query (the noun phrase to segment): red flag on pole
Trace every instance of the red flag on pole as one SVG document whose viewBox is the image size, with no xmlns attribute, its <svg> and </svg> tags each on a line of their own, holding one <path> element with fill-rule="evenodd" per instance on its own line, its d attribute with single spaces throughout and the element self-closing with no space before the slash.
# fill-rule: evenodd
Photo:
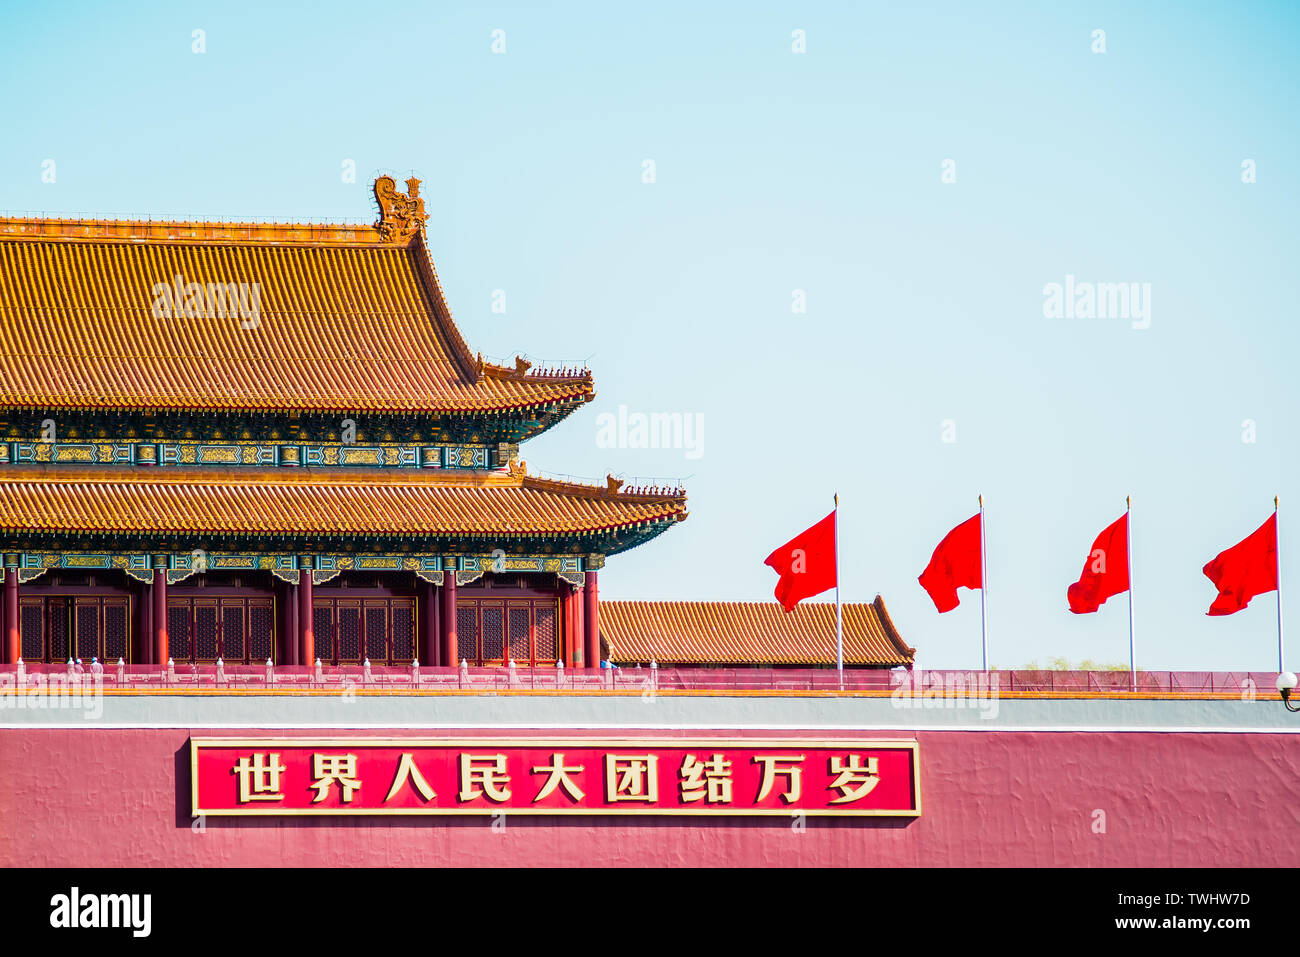
<svg viewBox="0 0 1300 957">
<path fill-rule="evenodd" d="M 1218 591 L 1218 595 L 1206 613 L 1211 616 L 1230 615 L 1245 608 L 1253 597 L 1278 589 L 1277 564 L 1277 536 L 1276 513 L 1244 540 L 1220 553 L 1203 567 L 1203 572 L 1213 583 Z"/>
<path fill-rule="evenodd" d="M 959 605 L 956 587 L 982 588 L 981 535 L 981 515 L 976 515 L 952 529 L 937 546 L 928 565 L 917 580 L 929 595 L 940 613 L 950 611 Z"/>
<path fill-rule="evenodd" d="M 835 510 L 825 518 L 771 553 L 764 563 L 776 571 L 780 577 L 774 592 L 776 598 L 788 613 L 798 602 L 819 594 L 837 585 L 835 554 Z"/>
<path fill-rule="evenodd" d="M 1108 599 L 1129 589 L 1128 543 L 1128 512 L 1110 525 L 1095 539 L 1079 580 L 1068 588 L 1067 595 L 1070 611 L 1076 614 L 1093 613 Z"/>
</svg>

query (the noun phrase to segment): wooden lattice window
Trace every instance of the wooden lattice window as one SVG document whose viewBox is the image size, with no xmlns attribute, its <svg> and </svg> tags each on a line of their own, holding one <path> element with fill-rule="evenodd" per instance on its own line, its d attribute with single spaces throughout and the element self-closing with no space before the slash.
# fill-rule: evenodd
<svg viewBox="0 0 1300 957">
<path fill-rule="evenodd" d="M 334 663 L 335 659 L 334 651 L 333 626 L 333 603 L 326 601 L 318 601 L 313 603 L 312 618 L 312 625 L 315 657 L 324 663 Z"/>
<path fill-rule="evenodd" d="M 247 656 L 246 641 L 246 616 L 247 610 L 242 604 L 222 606 L 220 623 L 222 636 L 221 651 L 223 659 L 243 661 Z"/>
<path fill-rule="evenodd" d="M 129 621 L 127 601 L 105 601 L 102 605 L 102 661 L 115 662 L 120 659 L 124 662 L 130 661 Z"/>
<path fill-rule="evenodd" d="M 47 661 L 46 648 L 46 639 L 44 625 L 44 599 L 25 599 L 20 602 L 20 623 L 22 656 L 25 661 L 42 662 Z"/>
<path fill-rule="evenodd" d="M 416 642 L 415 629 L 415 600 L 407 598 L 359 599 L 345 598 L 314 598 L 313 603 L 313 625 L 316 654 L 321 661 L 336 664 L 358 664 L 367 659 L 374 665 L 410 663 L 414 659 Z"/>
<path fill-rule="evenodd" d="M 355 600 L 346 600 L 337 602 L 336 611 L 336 627 L 337 645 L 334 658 L 337 663 L 359 664 L 363 658 L 360 602 Z"/>
<path fill-rule="evenodd" d="M 274 647 L 274 611 L 271 601 L 255 601 L 249 603 L 248 614 L 248 659 L 253 662 L 264 661 L 273 657 Z"/>
<path fill-rule="evenodd" d="M 392 660 L 401 661 L 414 660 L 416 652 L 415 609 L 414 602 L 399 602 L 392 605 L 389 631 L 390 637 L 390 652 Z"/>
<path fill-rule="evenodd" d="M 230 664 L 259 664 L 273 657 L 274 633 L 274 599 L 267 597 L 214 597 L 168 597 L 169 654 L 176 661 L 211 663 L 219 658 Z"/>
<path fill-rule="evenodd" d="M 480 648 L 478 657 L 482 663 L 497 663 L 503 660 L 506 645 L 505 632 L 505 616 L 503 602 L 480 602 Z"/>
<path fill-rule="evenodd" d="M 534 605 L 534 658 L 537 664 L 554 663 L 557 659 L 558 653 L 556 629 L 557 616 L 554 604 L 540 605 Z"/>
<path fill-rule="evenodd" d="M 125 596 L 95 597 L 41 596 L 20 599 L 20 650 L 25 661 L 51 663 L 79 657 L 86 667 L 96 658 L 106 664 L 130 658 L 129 600 Z"/>
<path fill-rule="evenodd" d="M 168 656 L 177 661 L 192 660 L 191 637 L 191 627 L 192 609 L 188 601 L 177 601 L 173 599 L 168 602 L 167 614 Z"/>
<path fill-rule="evenodd" d="M 479 661 L 479 646 L 478 613 L 477 606 L 472 603 L 463 605 L 458 602 L 457 615 L 457 660 L 477 665 Z"/>
<path fill-rule="evenodd" d="M 458 653 L 460 658 L 477 665 L 504 665 L 513 660 L 517 665 L 554 665 L 557 655 L 556 627 L 557 604 L 554 598 L 516 598 L 494 599 L 469 598 L 458 600 Z"/>
</svg>

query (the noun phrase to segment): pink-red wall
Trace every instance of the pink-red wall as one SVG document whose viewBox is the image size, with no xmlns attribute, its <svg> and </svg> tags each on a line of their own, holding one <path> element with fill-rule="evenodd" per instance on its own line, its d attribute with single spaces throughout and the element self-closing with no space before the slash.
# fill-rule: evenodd
<svg viewBox="0 0 1300 957">
<path fill-rule="evenodd" d="M 207 819 L 204 830 L 193 829 L 189 815 L 187 730 L 0 730 L 0 866 L 33 865 L 102 866 L 573 865 L 750 865 L 881 866 L 936 865 L 1083 866 L 1292 865 L 1292 842 L 1300 823 L 1300 737 L 1290 734 L 1099 732 L 919 732 L 923 813 L 919 819 L 809 819 L 802 833 L 783 819 L 580 818 L 507 820 L 502 830 L 484 819 Z M 894 732 L 869 735 L 876 739 L 911 737 Z M 322 738 L 322 733 L 266 732 Z M 195 729 L 196 735 L 219 736 L 225 732 Z M 367 735 L 402 736 L 413 732 L 375 732 Z M 262 732 L 228 732 L 246 738 Z"/>
</svg>

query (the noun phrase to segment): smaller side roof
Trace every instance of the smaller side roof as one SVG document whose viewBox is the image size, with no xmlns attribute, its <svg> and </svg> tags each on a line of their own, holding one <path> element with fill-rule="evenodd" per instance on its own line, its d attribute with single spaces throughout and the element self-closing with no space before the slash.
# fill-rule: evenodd
<svg viewBox="0 0 1300 957">
<path fill-rule="evenodd" d="M 609 601 L 600 602 L 600 628 L 614 662 L 621 664 L 654 661 L 666 665 L 833 665 L 836 661 L 836 615 L 834 603 L 801 603 L 789 614 L 775 602 Z M 846 665 L 888 667 L 912 664 L 916 651 L 902 640 L 887 611 L 881 595 L 872 602 L 843 604 L 844 661 Z"/>
</svg>

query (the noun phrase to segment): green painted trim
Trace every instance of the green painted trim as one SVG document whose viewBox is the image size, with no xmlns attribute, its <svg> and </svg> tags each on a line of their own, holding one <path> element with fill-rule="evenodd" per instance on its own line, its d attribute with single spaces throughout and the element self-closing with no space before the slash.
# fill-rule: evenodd
<svg viewBox="0 0 1300 957">
<path fill-rule="evenodd" d="M 410 571 L 422 580 L 441 585 L 448 570 L 456 573 L 458 584 L 468 584 L 489 572 L 539 574 L 555 574 L 574 585 L 582 583 L 584 559 L 578 556 L 516 555 L 371 554 L 328 553 L 311 556 L 313 584 L 324 584 L 345 571 Z M 164 556 L 168 585 L 208 571 L 267 571 L 287 582 L 296 583 L 303 565 L 298 555 L 254 552 L 213 552 L 197 549 L 190 552 L 172 552 Z M 44 551 L 19 554 L 19 581 L 29 581 L 51 570 L 121 571 L 146 584 L 154 577 L 154 553 Z"/>
<path fill-rule="evenodd" d="M 485 470 L 498 467 L 496 444 L 383 442 L 359 444 L 332 442 L 299 443 L 238 440 L 117 441 L 97 440 L 46 443 L 11 440 L 0 443 L 0 465 L 63 464 L 141 466 L 179 466 L 316 467 Z"/>
</svg>

